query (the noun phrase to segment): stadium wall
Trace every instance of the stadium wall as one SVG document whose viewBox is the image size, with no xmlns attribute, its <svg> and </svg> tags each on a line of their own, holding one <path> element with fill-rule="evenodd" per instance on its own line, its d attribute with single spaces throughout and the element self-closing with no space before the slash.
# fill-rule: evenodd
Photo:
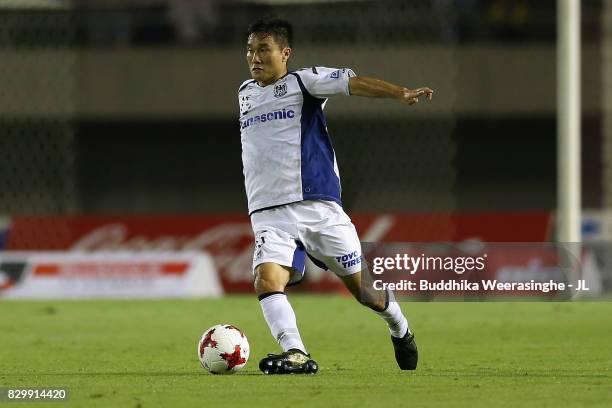
<svg viewBox="0 0 612 408">
<path fill-rule="evenodd" d="M 96 50 L 51 50 L 5 49 L 2 53 L 2 66 L 6 71 L 22 73 L 11 77 L 4 85 L 0 102 L 0 115 L 104 117 L 207 118 L 234 117 L 236 113 L 236 91 L 241 82 L 248 77 L 242 49 L 158 49 Z M 439 46 L 417 47 L 395 45 L 388 49 L 383 46 L 363 50 L 337 46 L 320 47 L 306 46 L 296 48 L 291 62 L 294 68 L 313 65 L 351 67 L 360 75 L 379 77 L 411 86 L 427 84 L 436 90 L 435 109 L 415 106 L 413 116 L 465 115 L 470 116 L 503 115 L 532 115 L 551 114 L 555 112 L 555 45 L 531 45 L 525 46 L 479 46 L 447 47 Z M 583 108 L 586 115 L 600 112 L 601 89 L 599 78 L 601 51 L 600 46 L 586 45 L 583 51 L 583 77 L 590 79 L 583 82 Z M 354 98 L 329 105 L 329 112 L 338 115 L 358 115 L 371 118 L 383 114 L 387 117 L 405 115 L 405 108 L 386 100 L 373 104 Z M 49 88 L 61 91 L 63 103 L 49 99 Z M 44 78 L 47 84 L 31 81 L 31 77 Z"/>
</svg>

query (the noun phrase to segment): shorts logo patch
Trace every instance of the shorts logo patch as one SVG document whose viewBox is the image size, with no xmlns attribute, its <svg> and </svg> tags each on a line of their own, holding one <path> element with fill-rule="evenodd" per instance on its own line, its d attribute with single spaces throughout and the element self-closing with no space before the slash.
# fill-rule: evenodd
<svg viewBox="0 0 612 408">
<path fill-rule="evenodd" d="M 338 70 L 334 71 L 334 72 L 330 74 L 330 77 L 334 79 L 338 79 L 340 75 L 340 70 Z"/>
<path fill-rule="evenodd" d="M 253 260 L 254 262 L 261 258 L 262 254 L 262 248 L 265 243 L 265 239 L 264 234 L 268 231 L 266 230 L 261 230 L 263 231 L 258 231 L 255 238 L 255 244 Z"/>
<path fill-rule="evenodd" d="M 357 265 L 361 264 L 362 260 L 362 258 L 361 254 L 357 251 L 353 251 L 353 252 L 339 256 L 335 257 L 336 261 L 340 264 L 341 264 L 343 268 L 348 268 Z"/>
</svg>

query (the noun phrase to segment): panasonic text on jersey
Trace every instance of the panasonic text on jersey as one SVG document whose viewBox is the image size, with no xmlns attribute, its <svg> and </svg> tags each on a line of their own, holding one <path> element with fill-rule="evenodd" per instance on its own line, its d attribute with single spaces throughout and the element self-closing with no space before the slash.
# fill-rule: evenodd
<svg viewBox="0 0 612 408">
<path fill-rule="evenodd" d="M 241 129 L 244 129 L 254 124 L 262 123 L 282 119 L 291 119 L 295 117 L 295 112 L 291 109 L 284 108 L 277 110 L 247 118 L 244 120 L 240 121 Z"/>
</svg>

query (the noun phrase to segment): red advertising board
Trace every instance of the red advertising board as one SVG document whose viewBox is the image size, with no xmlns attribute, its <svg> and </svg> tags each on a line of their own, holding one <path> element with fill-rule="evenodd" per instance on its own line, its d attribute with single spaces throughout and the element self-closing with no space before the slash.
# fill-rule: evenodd
<svg viewBox="0 0 612 408">
<path fill-rule="evenodd" d="M 20 250 L 142 251 L 206 251 L 212 255 L 226 292 L 252 292 L 252 274 L 251 270 L 253 239 L 249 218 L 243 215 L 224 214 L 220 215 L 163 216 L 16 216 L 10 218 L 5 240 L 5 250 Z M 350 214 L 363 242 L 458 242 L 466 240 L 477 240 L 489 242 L 540 242 L 548 239 L 552 215 L 547 212 L 524 213 L 364 213 Z M 322 274 L 314 279 L 307 280 L 302 287 L 306 289 L 324 290 L 338 290 L 338 280 L 328 274 Z"/>
</svg>

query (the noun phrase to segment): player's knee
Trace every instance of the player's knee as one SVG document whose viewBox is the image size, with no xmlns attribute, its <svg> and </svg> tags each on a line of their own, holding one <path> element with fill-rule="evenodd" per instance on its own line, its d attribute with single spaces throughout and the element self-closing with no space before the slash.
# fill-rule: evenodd
<svg viewBox="0 0 612 408">
<path fill-rule="evenodd" d="M 280 291 L 284 291 L 286 285 L 289 279 L 289 272 L 287 271 L 279 265 L 268 265 L 262 264 L 256 268 L 255 273 L 254 287 L 255 291 L 258 295 L 271 292 Z"/>
<path fill-rule="evenodd" d="M 283 291 L 284 289 L 278 282 L 270 280 L 260 277 L 256 276 L 254 283 L 254 290 L 258 295 L 271 292 L 279 291 Z"/>
</svg>

